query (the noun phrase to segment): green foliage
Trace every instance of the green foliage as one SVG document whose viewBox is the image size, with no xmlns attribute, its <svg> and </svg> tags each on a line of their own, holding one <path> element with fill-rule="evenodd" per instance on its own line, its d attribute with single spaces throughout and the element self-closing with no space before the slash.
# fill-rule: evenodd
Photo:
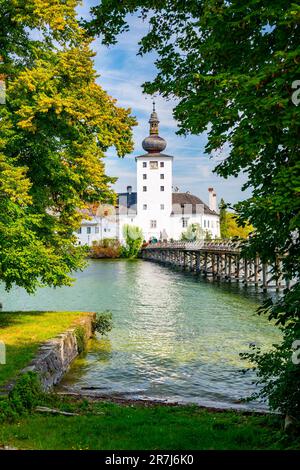
<svg viewBox="0 0 300 470">
<path fill-rule="evenodd" d="M 112 317 L 112 313 L 109 311 L 103 311 L 105 312 L 101 312 L 97 313 L 96 320 L 94 324 L 95 331 L 97 331 L 100 335 L 104 335 L 110 331 L 112 330 L 113 324 Z"/>
<path fill-rule="evenodd" d="M 0 397 L 0 423 L 6 422 L 7 421 L 12 422 L 16 420 L 21 416 L 13 405 L 11 401 L 7 399 L 2 397 L 1 399 Z"/>
<path fill-rule="evenodd" d="M 205 232 L 204 231 L 198 223 L 192 223 L 194 224 L 190 224 L 187 228 L 185 232 L 184 230 L 181 235 L 181 240 L 186 241 L 196 241 L 203 240 Z"/>
<path fill-rule="evenodd" d="M 262 397 L 269 401 L 270 407 L 274 410 L 295 417 L 300 421 L 300 354 L 299 349 L 294 362 L 293 360 L 293 353 L 297 348 L 293 347 L 296 341 L 300 341 L 300 323 L 299 318 L 292 318 L 294 311 L 300 312 L 300 290 L 299 285 L 295 285 L 278 303 L 274 304 L 270 298 L 259 310 L 260 314 L 268 315 L 270 320 L 276 319 L 277 324 L 280 325 L 283 335 L 283 341 L 279 344 L 273 345 L 273 349 L 267 353 L 263 353 L 259 347 L 252 346 L 252 352 L 242 354 L 241 356 L 252 363 L 258 377 L 257 382 L 259 386 L 259 391 L 251 396 L 251 399 Z"/>
<path fill-rule="evenodd" d="M 37 404 L 42 392 L 40 382 L 37 374 L 33 372 L 26 372 L 20 376 L 13 388 L 9 394 L 9 399 L 16 410 L 20 413 L 24 410 L 32 410 Z"/>
<path fill-rule="evenodd" d="M 77 326 L 75 329 L 75 333 L 77 345 L 77 349 L 79 354 L 80 354 L 86 349 L 87 341 L 85 331 L 83 327 L 81 326 Z"/>
<path fill-rule="evenodd" d="M 119 33 L 127 30 L 128 13 L 135 13 L 140 10 L 143 20 L 148 19 L 149 27 L 147 34 L 140 42 L 140 54 L 156 51 L 157 75 L 153 82 L 144 84 L 145 91 L 152 94 L 158 92 L 165 97 L 176 97 L 178 101 L 173 114 L 179 124 L 179 134 L 200 134 L 209 128 L 206 153 L 222 150 L 225 144 L 230 150 L 228 156 L 220 161 L 215 170 L 217 174 L 226 178 L 232 176 L 237 177 L 243 171 L 247 176 L 247 180 L 242 189 L 252 188 L 252 195 L 234 206 L 239 225 L 253 224 L 255 231 L 243 247 L 247 255 L 253 257 L 259 254 L 262 260 L 275 265 L 280 256 L 285 279 L 297 279 L 297 284 L 293 292 L 299 293 L 300 225 L 300 164 L 299 160 L 300 106 L 296 106 L 292 99 L 295 90 L 294 81 L 299 79 L 300 69 L 299 25 L 300 15 L 300 6 L 292 0 L 280 0 L 273 2 L 247 0 L 243 1 L 193 0 L 187 2 L 152 0 L 126 0 L 120 3 L 116 0 L 102 0 L 92 11 L 93 19 L 87 26 L 92 33 L 101 33 L 105 43 L 114 43 Z M 299 322 L 299 308 L 294 302 L 290 304 L 290 295 L 287 291 L 280 302 L 272 307 L 272 315 L 275 320 L 285 316 L 286 339 L 290 334 L 291 322 Z M 272 371 L 279 374 L 273 381 L 272 394 L 277 392 L 278 406 L 285 407 L 284 395 L 290 395 L 289 367 L 285 376 L 279 366 Z M 270 361 L 270 355 L 259 354 L 254 357 L 264 378 L 270 384 L 272 379 L 265 374 Z M 289 344 L 284 340 L 274 360 L 278 362 L 280 354 L 284 365 L 289 352 Z M 299 394 L 294 394 L 295 399 L 299 400 Z M 231 224 L 235 216 L 230 216 Z"/>
<path fill-rule="evenodd" d="M 123 235 L 125 239 L 125 246 L 122 246 L 121 252 L 121 256 L 125 258 L 136 258 L 138 255 L 143 242 L 143 232 L 139 227 L 127 224 L 123 226 Z"/>
<path fill-rule="evenodd" d="M 20 375 L 11 391 L 9 393 L 8 398 L 3 398 L 0 402 L 0 421 L 2 422 L 7 420 L 12 421 L 18 419 L 21 415 L 34 409 L 43 395 L 39 379 L 37 374 L 33 372 L 27 372 L 21 375 Z"/>
<path fill-rule="evenodd" d="M 136 123 L 128 110 L 118 107 L 115 101 L 97 83 L 97 75 L 93 65 L 94 54 L 87 39 L 76 18 L 77 0 L 46 2 L 42 0 L 0 0 L 0 14 L 2 20 L 0 46 L 0 77 L 6 81 L 6 103 L 0 107 L 0 279 L 9 290 L 15 283 L 32 293 L 39 285 L 57 286 L 71 283 L 69 273 L 84 266 L 84 250 L 75 244 L 74 232 L 80 225 L 83 214 L 80 210 L 92 201 L 104 201 L 113 202 L 115 196 L 110 186 L 115 180 L 105 174 L 103 159 L 108 148 L 114 146 L 118 155 L 123 156 L 133 148 L 131 127 Z"/>
</svg>

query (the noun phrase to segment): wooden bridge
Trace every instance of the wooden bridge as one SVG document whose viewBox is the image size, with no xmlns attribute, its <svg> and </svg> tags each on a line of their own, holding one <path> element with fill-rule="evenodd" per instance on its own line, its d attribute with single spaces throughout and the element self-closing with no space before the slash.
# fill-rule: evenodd
<svg viewBox="0 0 300 470">
<path fill-rule="evenodd" d="M 141 255 L 143 259 L 159 263 L 186 271 L 194 272 L 204 277 L 219 280 L 241 282 L 246 286 L 251 285 L 259 287 L 266 291 L 269 289 L 275 289 L 278 291 L 283 288 L 289 288 L 288 281 L 283 281 L 283 277 L 280 273 L 280 262 L 278 262 L 276 269 L 276 276 L 274 266 L 262 262 L 258 255 L 255 259 L 247 259 L 241 255 L 241 242 L 222 240 L 214 240 L 212 241 L 188 242 L 175 242 L 171 243 L 163 242 L 148 245 L 142 248 Z"/>
</svg>

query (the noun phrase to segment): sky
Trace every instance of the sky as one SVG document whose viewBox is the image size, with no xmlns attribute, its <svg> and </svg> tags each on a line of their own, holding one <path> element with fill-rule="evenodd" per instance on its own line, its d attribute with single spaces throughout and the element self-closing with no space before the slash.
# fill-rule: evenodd
<svg viewBox="0 0 300 470">
<path fill-rule="evenodd" d="M 131 109 L 138 122 L 138 126 L 134 127 L 134 149 L 133 153 L 122 158 L 118 158 L 114 149 L 109 149 L 105 161 L 107 175 L 119 177 L 114 187 L 115 191 L 123 192 L 129 184 L 136 190 L 136 169 L 135 156 L 145 153 L 142 148 L 142 140 L 149 135 L 149 125 L 148 121 L 152 110 L 152 97 L 142 93 L 142 84 L 156 76 L 155 55 L 151 53 L 142 57 L 137 56 L 139 40 L 147 30 L 147 25 L 136 16 L 129 18 L 130 31 L 119 36 L 118 44 L 109 47 L 101 45 L 101 38 L 94 41 L 93 48 L 96 53 L 94 60 L 96 69 L 99 75 L 98 82 L 107 91 L 109 95 L 117 99 L 119 106 Z M 155 96 L 156 108 L 160 122 L 159 133 L 167 142 L 165 153 L 174 156 L 173 165 L 173 185 L 178 187 L 181 193 L 188 191 L 201 198 L 204 202 L 208 202 L 208 187 L 212 187 L 216 190 L 218 203 L 222 197 L 227 202 L 232 204 L 246 198 L 249 193 L 240 191 L 245 179 L 244 175 L 237 178 L 230 178 L 226 180 L 213 173 L 213 169 L 221 158 L 226 156 L 225 149 L 212 158 L 204 154 L 204 150 L 207 140 L 206 132 L 196 137 L 191 135 L 186 137 L 175 135 L 178 128 L 172 114 L 176 102 Z M 83 0 L 82 6 L 78 8 L 79 17 L 88 19 L 90 6 L 98 4 L 100 0 Z"/>
</svg>

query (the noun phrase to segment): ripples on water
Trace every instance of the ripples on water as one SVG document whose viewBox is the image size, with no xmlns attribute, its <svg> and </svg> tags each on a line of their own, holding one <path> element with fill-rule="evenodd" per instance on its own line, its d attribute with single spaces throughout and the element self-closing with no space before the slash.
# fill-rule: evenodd
<svg viewBox="0 0 300 470">
<path fill-rule="evenodd" d="M 0 293 L 6 309 L 74 310 L 97 311 L 108 309 L 113 312 L 114 327 L 108 338 L 92 341 L 90 350 L 76 361 L 60 387 L 79 390 L 91 388 L 101 395 L 115 395 L 123 397 L 198 403 L 211 406 L 238 407 L 248 407 L 240 402 L 241 398 L 249 395 L 254 389 L 252 373 L 242 374 L 241 370 L 246 364 L 239 357 L 239 352 L 247 350 L 250 341 L 267 348 L 279 339 L 279 331 L 266 320 L 256 315 L 255 310 L 262 297 L 255 291 L 235 285 L 214 284 L 199 280 L 196 276 L 179 273 L 149 262 L 139 261 L 112 260 L 108 261 L 92 261 L 85 271 L 77 275 L 77 280 L 73 288 L 42 289 L 34 296 L 28 296 L 20 289 L 16 289 L 10 294 Z M 259 408 L 259 403 L 250 405 Z"/>
</svg>

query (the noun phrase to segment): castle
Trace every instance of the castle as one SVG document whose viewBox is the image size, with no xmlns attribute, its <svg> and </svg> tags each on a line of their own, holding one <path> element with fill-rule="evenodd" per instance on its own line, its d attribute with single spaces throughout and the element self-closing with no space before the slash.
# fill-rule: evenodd
<svg viewBox="0 0 300 470">
<path fill-rule="evenodd" d="M 174 192 L 172 179 L 173 157 L 164 153 L 167 143 L 159 134 L 159 121 L 154 105 L 149 121 L 150 127 L 150 135 L 143 140 L 142 145 L 146 153 L 136 157 L 137 191 L 133 192 L 129 185 L 126 192 L 118 194 L 118 199 L 116 207 L 104 205 L 97 207 L 92 207 L 88 210 L 89 220 L 85 219 L 77 233 L 78 243 L 89 245 L 104 238 L 116 238 L 123 242 L 124 237 L 123 230 L 124 225 L 138 226 L 142 229 L 144 240 L 179 240 L 183 232 L 192 224 L 197 224 L 201 227 L 203 235 L 215 238 L 220 237 L 220 224 L 217 209 L 216 194 L 213 188 L 208 188 L 209 196 L 209 202 L 207 206 L 200 198 L 189 193 Z"/>
</svg>

